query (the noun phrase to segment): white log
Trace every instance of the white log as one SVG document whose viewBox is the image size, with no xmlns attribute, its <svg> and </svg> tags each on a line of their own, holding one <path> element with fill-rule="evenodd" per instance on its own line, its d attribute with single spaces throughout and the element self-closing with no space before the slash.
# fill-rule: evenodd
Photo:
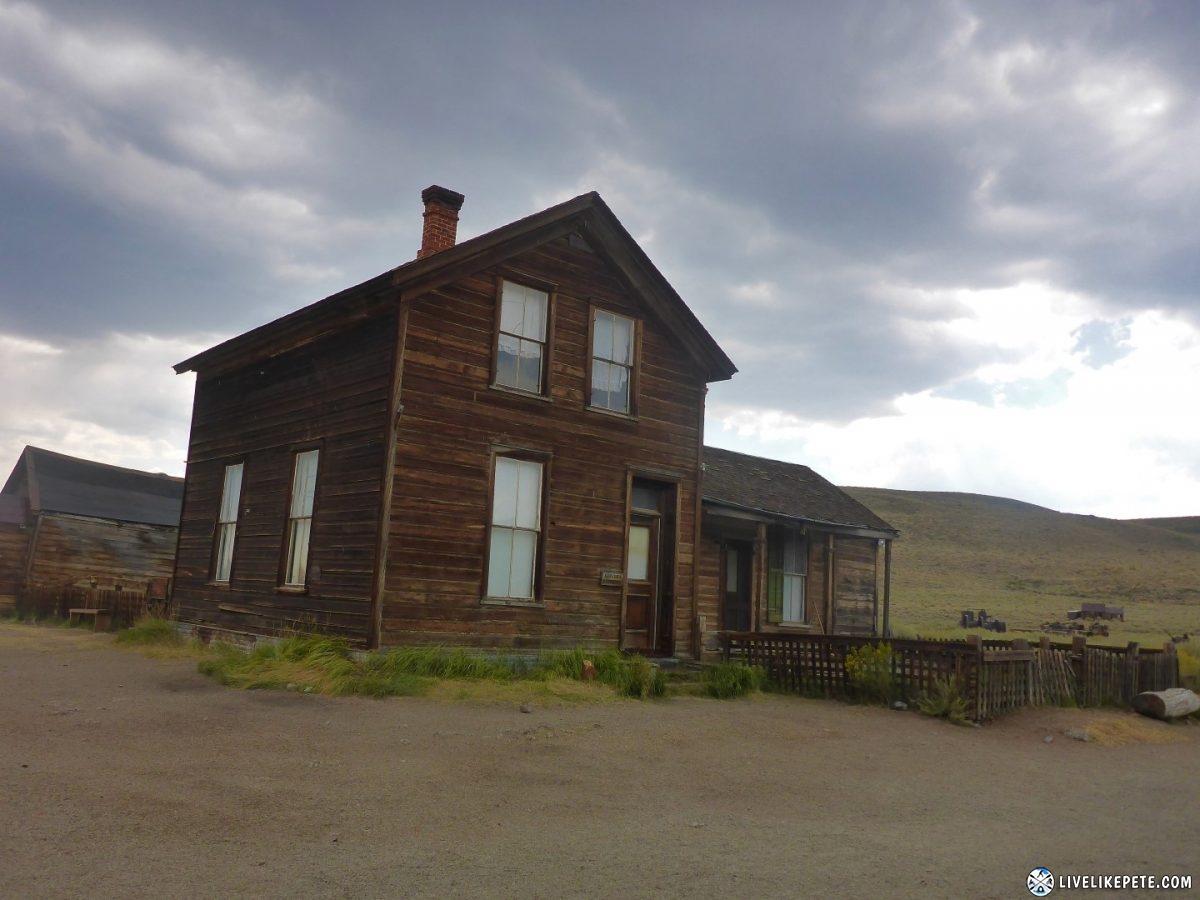
<svg viewBox="0 0 1200 900">
<path fill-rule="evenodd" d="M 1187 688 L 1173 688 L 1164 691 L 1139 693 L 1133 700 L 1133 709 L 1144 715 L 1160 719 L 1167 719 L 1183 717 L 1200 711 L 1200 696 Z"/>
</svg>

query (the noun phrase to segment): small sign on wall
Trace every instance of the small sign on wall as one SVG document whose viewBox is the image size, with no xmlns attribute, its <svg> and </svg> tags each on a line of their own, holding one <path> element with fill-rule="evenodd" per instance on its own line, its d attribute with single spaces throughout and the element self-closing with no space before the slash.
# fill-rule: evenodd
<svg viewBox="0 0 1200 900">
<path fill-rule="evenodd" d="M 623 573 L 618 570 L 605 570 L 601 572 L 600 583 L 603 586 L 620 586 L 624 580 Z"/>
</svg>

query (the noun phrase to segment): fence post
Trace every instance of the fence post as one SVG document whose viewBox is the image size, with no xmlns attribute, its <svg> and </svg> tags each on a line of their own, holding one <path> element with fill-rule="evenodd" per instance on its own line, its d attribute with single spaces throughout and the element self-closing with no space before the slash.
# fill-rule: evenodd
<svg viewBox="0 0 1200 900">
<path fill-rule="evenodd" d="M 1087 649 L 1087 641 L 1085 636 L 1074 636 L 1072 640 L 1072 655 L 1075 668 L 1078 691 L 1079 706 L 1088 706 L 1091 699 L 1088 680 Z"/>
<path fill-rule="evenodd" d="M 969 634 L 966 638 L 966 644 L 974 650 L 975 680 L 973 702 L 974 710 L 973 721 L 981 721 L 985 713 L 984 688 L 984 668 L 981 637 L 977 634 Z"/>
<path fill-rule="evenodd" d="M 1140 673 L 1139 652 L 1139 644 L 1135 642 L 1128 642 L 1124 663 L 1125 667 L 1125 675 L 1122 686 L 1124 695 L 1121 699 L 1123 703 L 1131 703 L 1133 698 L 1139 691 L 1139 677 Z"/>
<path fill-rule="evenodd" d="M 1033 660 L 1026 660 L 1022 667 L 1025 673 L 1024 684 L 1025 704 L 1031 707 L 1034 703 L 1033 692 Z M 1015 651 L 1030 652 L 1030 646 L 1027 640 L 1021 639 L 1016 639 L 1011 642 L 1011 649 Z"/>
<path fill-rule="evenodd" d="M 1169 641 L 1164 644 L 1164 653 L 1168 658 L 1168 665 L 1170 669 L 1169 687 L 1176 687 L 1180 686 L 1179 663 L 1176 646 L 1173 641 Z M 1160 690 L 1164 688 L 1159 687 Z"/>
</svg>

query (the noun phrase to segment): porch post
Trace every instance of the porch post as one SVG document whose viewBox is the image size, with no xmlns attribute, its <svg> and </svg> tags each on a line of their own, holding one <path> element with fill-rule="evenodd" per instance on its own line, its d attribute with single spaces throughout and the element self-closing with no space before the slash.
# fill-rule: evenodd
<svg viewBox="0 0 1200 900">
<path fill-rule="evenodd" d="M 883 604 L 883 622 L 882 637 L 891 637 L 890 626 L 890 591 L 891 571 L 892 543 L 891 539 L 885 539 L 884 589 Z"/>
</svg>

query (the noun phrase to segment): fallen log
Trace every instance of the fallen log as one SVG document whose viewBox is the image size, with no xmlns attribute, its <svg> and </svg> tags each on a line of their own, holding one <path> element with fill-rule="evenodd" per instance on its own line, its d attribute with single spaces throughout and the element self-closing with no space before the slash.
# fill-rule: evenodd
<svg viewBox="0 0 1200 900">
<path fill-rule="evenodd" d="M 1167 719 L 1183 717 L 1200 711 L 1200 696 L 1187 688 L 1173 688 L 1162 691 L 1140 693 L 1133 698 L 1132 705 L 1134 710 L 1141 714 L 1159 719 Z"/>
</svg>

